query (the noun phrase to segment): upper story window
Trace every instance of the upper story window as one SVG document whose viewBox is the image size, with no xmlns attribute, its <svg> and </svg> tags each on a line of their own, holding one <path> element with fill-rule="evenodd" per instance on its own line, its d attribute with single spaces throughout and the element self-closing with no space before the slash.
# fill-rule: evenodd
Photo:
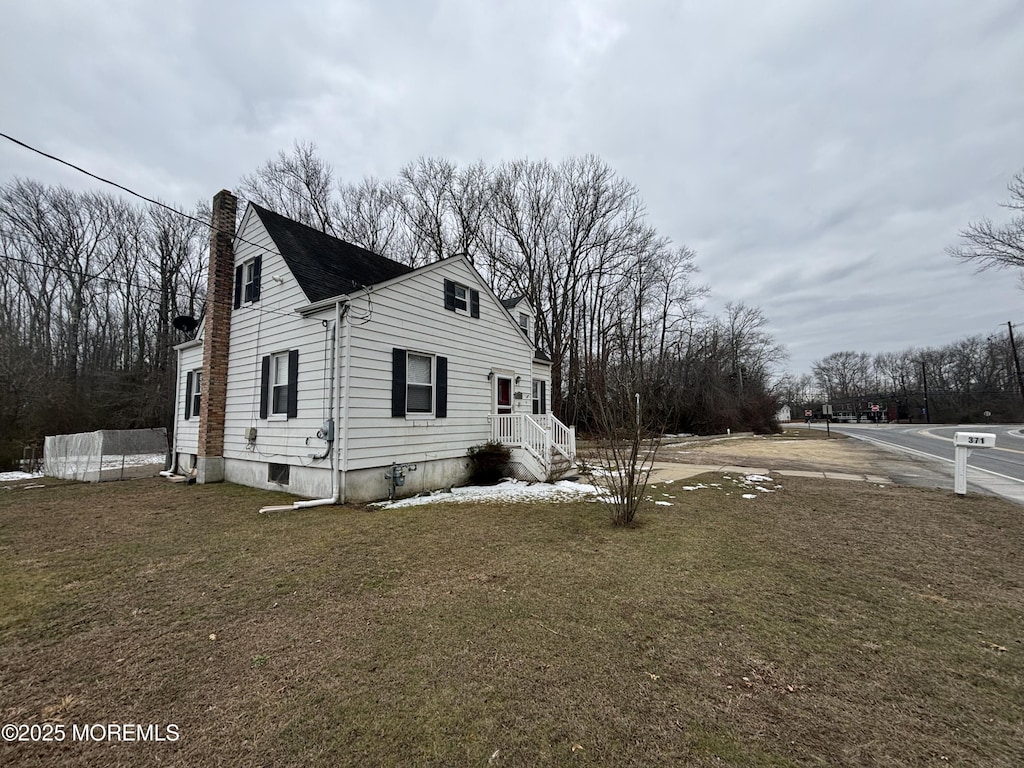
<svg viewBox="0 0 1024 768">
<path fill-rule="evenodd" d="M 530 316 L 526 313 L 520 312 L 518 316 L 518 322 L 521 329 L 528 338 L 531 338 L 530 331 Z"/>
<path fill-rule="evenodd" d="M 259 300 L 261 291 L 261 278 L 262 256 L 257 256 L 236 266 L 235 273 L 234 300 L 234 308 L 238 308 L 243 304 L 250 304 Z"/>
<path fill-rule="evenodd" d="M 444 304 L 446 309 L 475 318 L 480 318 L 480 302 L 479 291 L 451 280 L 444 279 Z"/>
</svg>

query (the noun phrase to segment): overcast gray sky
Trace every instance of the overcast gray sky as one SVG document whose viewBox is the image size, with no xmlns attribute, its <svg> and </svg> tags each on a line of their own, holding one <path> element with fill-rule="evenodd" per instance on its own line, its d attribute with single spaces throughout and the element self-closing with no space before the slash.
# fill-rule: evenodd
<svg viewBox="0 0 1024 768">
<path fill-rule="evenodd" d="M 1024 4 L 1016 0 L 854 2 L 818 0 L 514 2 L 507 0 L 232 2 L 101 0 L 2 0 L 0 130 L 150 195 L 187 207 L 236 182 L 296 139 L 314 142 L 344 180 L 370 174 L 389 177 L 419 155 L 443 156 L 461 163 L 596 153 L 639 188 L 658 231 L 696 250 L 713 311 L 729 300 L 760 306 L 791 355 L 790 370 L 808 372 L 812 361 L 837 350 L 882 351 L 947 343 L 965 335 L 995 333 L 1008 320 L 1024 322 L 1016 273 L 976 273 L 943 253 L 965 223 L 986 215 L 999 220 L 1009 178 L 1024 167 Z M 0 141 L 0 183 L 16 175 L 77 188 L 95 188 L 96 183 Z"/>
</svg>

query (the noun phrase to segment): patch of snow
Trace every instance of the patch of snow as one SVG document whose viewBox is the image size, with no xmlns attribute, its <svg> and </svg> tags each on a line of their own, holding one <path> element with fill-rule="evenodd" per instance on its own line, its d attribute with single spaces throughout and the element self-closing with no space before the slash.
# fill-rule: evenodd
<svg viewBox="0 0 1024 768">
<path fill-rule="evenodd" d="M 661 500 L 653 502 L 658 506 L 673 506 L 672 502 L 663 501 L 659 501 Z"/>
<path fill-rule="evenodd" d="M 7 472 L 0 472 L 0 482 L 8 482 L 26 480 L 38 478 L 44 475 L 41 473 L 28 473 L 20 471 L 11 471 Z"/>
<path fill-rule="evenodd" d="M 742 498 L 747 499 L 756 499 L 758 495 L 754 494 L 744 494 L 743 493 Z"/>
<path fill-rule="evenodd" d="M 380 502 L 371 506 L 384 509 L 391 509 L 440 503 L 480 503 L 489 502 L 512 503 L 528 501 L 545 501 L 553 503 L 578 501 L 606 497 L 606 491 L 594 485 L 565 480 L 554 483 L 528 483 L 511 479 L 494 486 L 474 486 L 456 487 L 448 491 L 437 491 L 425 496 L 419 496 L 388 502 Z"/>
<path fill-rule="evenodd" d="M 759 482 L 772 482 L 772 478 L 768 476 L 755 474 L 745 475 L 745 480 L 750 483 Z"/>
</svg>

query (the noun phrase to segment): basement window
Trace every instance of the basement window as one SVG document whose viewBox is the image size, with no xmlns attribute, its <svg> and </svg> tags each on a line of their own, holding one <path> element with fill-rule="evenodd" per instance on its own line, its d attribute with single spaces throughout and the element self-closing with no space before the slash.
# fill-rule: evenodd
<svg viewBox="0 0 1024 768">
<path fill-rule="evenodd" d="M 283 485 L 288 485 L 290 477 L 290 465 L 286 464 L 272 463 L 268 463 L 268 482 Z"/>
</svg>

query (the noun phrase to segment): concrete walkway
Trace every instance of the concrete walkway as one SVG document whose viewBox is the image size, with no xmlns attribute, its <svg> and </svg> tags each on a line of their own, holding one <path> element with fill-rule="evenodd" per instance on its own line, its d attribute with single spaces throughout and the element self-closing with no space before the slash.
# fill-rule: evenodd
<svg viewBox="0 0 1024 768">
<path fill-rule="evenodd" d="M 651 483 L 681 480 L 709 472 L 749 475 L 748 474 L 801 477 L 824 479 L 859 481 L 880 484 L 892 484 L 892 479 L 880 475 L 819 471 L 793 470 L 772 470 L 762 467 L 742 467 L 730 465 L 710 465 L 682 464 L 667 462 L 655 462 L 652 467 Z"/>
</svg>

